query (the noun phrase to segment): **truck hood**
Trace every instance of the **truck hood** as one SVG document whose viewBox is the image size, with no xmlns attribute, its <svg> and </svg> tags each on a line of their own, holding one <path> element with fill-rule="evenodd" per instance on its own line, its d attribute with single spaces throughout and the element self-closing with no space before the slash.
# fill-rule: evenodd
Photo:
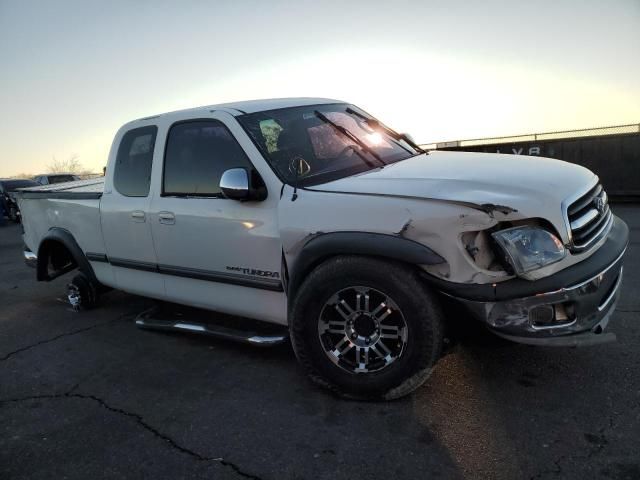
<svg viewBox="0 0 640 480">
<path fill-rule="evenodd" d="M 444 151 L 434 151 L 427 155 L 419 155 L 377 170 L 312 187 L 309 189 L 322 191 L 420 198 L 467 204 L 481 208 L 490 212 L 494 210 L 504 213 L 517 213 L 519 218 L 541 217 L 551 221 L 562 235 L 566 234 L 561 205 L 564 200 L 586 189 L 596 181 L 594 173 L 583 167 L 551 158 L 515 155 Z"/>
</svg>

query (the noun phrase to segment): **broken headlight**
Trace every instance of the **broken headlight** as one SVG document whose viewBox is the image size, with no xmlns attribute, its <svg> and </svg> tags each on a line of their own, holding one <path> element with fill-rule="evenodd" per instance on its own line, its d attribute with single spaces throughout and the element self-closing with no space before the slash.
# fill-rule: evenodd
<svg viewBox="0 0 640 480">
<path fill-rule="evenodd" d="M 492 236 L 506 254 L 506 259 L 513 269 L 515 273 L 519 276 L 562 260 L 566 256 L 566 251 L 561 241 L 552 233 L 542 228 L 533 226 L 519 226 L 492 233 Z"/>
</svg>

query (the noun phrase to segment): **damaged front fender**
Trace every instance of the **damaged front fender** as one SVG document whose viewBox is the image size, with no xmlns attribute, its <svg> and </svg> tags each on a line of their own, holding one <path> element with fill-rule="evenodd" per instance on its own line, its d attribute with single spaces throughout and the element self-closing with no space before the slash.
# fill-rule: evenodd
<svg viewBox="0 0 640 480">
<path fill-rule="evenodd" d="M 465 205 L 451 201 L 327 192 L 298 189 L 298 198 L 294 203 L 288 200 L 289 192 L 285 191 L 279 209 L 279 221 L 284 254 L 290 274 L 302 264 L 300 271 L 306 271 L 307 265 L 303 251 L 321 238 L 332 246 L 325 249 L 332 254 L 366 254 L 387 257 L 419 265 L 433 275 L 452 281 L 472 283 L 491 282 L 505 273 L 479 269 L 465 251 L 460 239 L 461 233 L 488 229 L 507 218 L 517 217 L 517 213 L 512 212 L 509 217 L 497 209 L 487 213 L 487 207 Z M 400 247 L 405 245 L 417 245 L 423 251 L 431 252 L 429 256 L 405 255 L 411 248 Z M 354 234 L 359 239 L 348 242 L 349 248 L 337 245 L 331 238 L 345 239 Z M 385 237 L 384 241 L 373 240 Z"/>
</svg>

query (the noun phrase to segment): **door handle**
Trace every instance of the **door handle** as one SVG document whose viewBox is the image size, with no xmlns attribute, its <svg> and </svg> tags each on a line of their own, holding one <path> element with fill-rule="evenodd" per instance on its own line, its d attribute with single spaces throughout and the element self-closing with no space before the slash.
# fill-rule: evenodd
<svg viewBox="0 0 640 480">
<path fill-rule="evenodd" d="M 175 224 L 175 215 L 171 212 L 159 212 L 158 216 L 159 222 L 160 223 L 162 224 L 171 225 Z"/>
<path fill-rule="evenodd" d="M 137 210 L 136 211 L 132 211 L 130 215 L 134 222 L 140 222 L 142 223 L 146 221 L 145 213 L 143 211 Z"/>
</svg>

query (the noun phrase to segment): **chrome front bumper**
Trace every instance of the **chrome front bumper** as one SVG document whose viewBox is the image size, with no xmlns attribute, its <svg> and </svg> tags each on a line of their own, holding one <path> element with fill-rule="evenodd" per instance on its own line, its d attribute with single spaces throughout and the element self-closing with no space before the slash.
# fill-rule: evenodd
<svg viewBox="0 0 640 480">
<path fill-rule="evenodd" d="M 568 287 L 527 297 L 493 302 L 475 301 L 454 297 L 458 301 L 464 305 L 492 331 L 498 335 L 515 342 L 535 345 L 558 346 L 573 346 L 600 343 L 615 340 L 615 335 L 602 333 L 615 309 L 623 277 L 622 252 L 616 260 L 599 273 L 585 280 Z"/>
<path fill-rule="evenodd" d="M 23 255 L 25 262 L 29 267 L 36 268 L 37 264 L 37 255 L 25 247 L 23 251 Z"/>
</svg>

